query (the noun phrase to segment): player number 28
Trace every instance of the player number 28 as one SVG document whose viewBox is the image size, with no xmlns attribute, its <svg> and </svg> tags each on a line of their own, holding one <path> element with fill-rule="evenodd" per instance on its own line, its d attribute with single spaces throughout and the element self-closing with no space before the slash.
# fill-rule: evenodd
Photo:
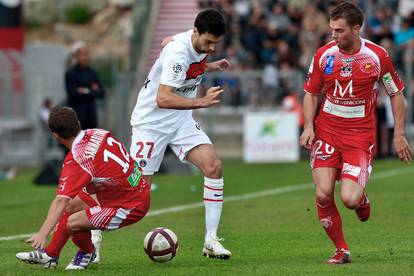
<svg viewBox="0 0 414 276">
<path fill-rule="evenodd" d="M 107 144 L 113 147 L 115 143 L 119 148 L 120 153 L 121 153 L 124 160 L 112 152 L 106 149 L 104 151 L 104 162 L 108 162 L 110 158 L 111 159 L 118 163 L 122 168 L 123 173 L 127 172 L 129 168 L 129 153 L 125 152 L 121 143 L 115 140 L 111 137 L 110 136 L 107 140 Z"/>
</svg>

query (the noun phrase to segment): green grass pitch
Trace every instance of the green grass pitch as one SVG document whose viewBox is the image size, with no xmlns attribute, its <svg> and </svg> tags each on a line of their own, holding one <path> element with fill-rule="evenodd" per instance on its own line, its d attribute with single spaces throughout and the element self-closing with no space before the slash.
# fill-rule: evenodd
<svg viewBox="0 0 414 276">
<path fill-rule="evenodd" d="M 351 248 L 353 263 L 339 266 L 324 264 L 335 250 L 318 223 L 314 194 L 308 162 L 292 164 L 244 164 L 239 161 L 224 161 L 225 200 L 219 235 L 225 238 L 224 245 L 234 253 L 230 260 L 205 259 L 201 253 L 204 229 L 204 208 L 200 207 L 148 216 L 140 222 L 117 231 L 105 233 L 101 251 L 101 262 L 75 274 L 104 275 L 324 275 L 414 275 L 414 165 L 405 165 L 395 161 L 375 161 L 373 175 L 367 188 L 372 204 L 372 216 L 366 224 L 359 222 L 354 212 L 346 209 L 337 201 L 343 220 L 345 236 Z M 18 261 L 15 257 L 15 252 L 31 250 L 22 239 L 4 240 L 4 237 L 32 233 L 38 230 L 47 212 L 48 206 L 54 197 L 55 187 L 40 187 L 32 184 L 36 169 L 21 169 L 16 179 L 11 181 L 0 181 L 0 275 L 40 275 L 65 273 L 64 268 L 77 250 L 69 240 L 60 257 L 58 269 L 49 272 L 40 266 L 29 265 Z M 202 175 L 156 175 L 154 181 L 160 188 L 152 193 L 151 211 L 200 202 L 202 197 Z M 143 252 L 143 238 L 148 231 L 157 226 L 169 227 L 179 238 L 180 248 L 175 260 L 164 264 L 153 263 Z"/>
</svg>

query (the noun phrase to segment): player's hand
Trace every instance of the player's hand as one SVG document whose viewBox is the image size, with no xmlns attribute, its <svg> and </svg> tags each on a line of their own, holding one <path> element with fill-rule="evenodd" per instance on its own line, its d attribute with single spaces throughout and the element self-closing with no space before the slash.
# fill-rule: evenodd
<svg viewBox="0 0 414 276">
<path fill-rule="evenodd" d="M 314 132 L 313 127 L 309 127 L 305 128 L 300 137 L 300 145 L 303 147 L 307 149 L 311 149 L 315 136 Z"/>
<path fill-rule="evenodd" d="M 230 62 L 229 61 L 225 59 L 222 59 L 220 60 L 208 63 L 207 64 L 207 69 L 211 71 L 222 71 L 226 69 L 230 66 Z"/>
<path fill-rule="evenodd" d="M 43 235 L 39 233 L 37 233 L 35 234 L 25 241 L 27 243 L 31 243 L 32 247 L 36 249 L 43 248 L 46 242 L 47 236 Z"/>
<path fill-rule="evenodd" d="M 412 150 L 405 136 L 403 135 L 394 135 L 393 144 L 394 144 L 394 148 L 397 154 L 401 161 L 406 163 L 410 163 L 412 159 Z"/>
<path fill-rule="evenodd" d="M 220 102 L 219 96 L 223 93 L 224 90 L 219 86 L 215 86 L 208 89 L 205 96 L 199 100 L 201 100 L 201 102 L 200 106 L 203 107 L 210 107 Z"/>
</svg>

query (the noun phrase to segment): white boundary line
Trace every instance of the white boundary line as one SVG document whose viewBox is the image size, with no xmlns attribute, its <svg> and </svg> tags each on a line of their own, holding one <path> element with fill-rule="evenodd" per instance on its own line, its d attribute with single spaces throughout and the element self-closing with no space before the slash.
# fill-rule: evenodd
<svg viewBox="0 0 414 276">
<path fill-rule="evenodd" d="M 313 188 L 313 182 L 304 183 L 264 190 L 258 192 L 243 194 L 241 195 L 229 196 L 225 198 L 225 202 L 233 202 L 274 195 L 278 194 L 282 194 L 295 191 L 309 189 Z M 199 202 L 195 203 L 175 206 L 173 207 L 156 210 L 148 212 L 147 217 L 157 216 L 162 215 L 168 213 L 173 213 L 197 208 L 204 207 L 204 202 Z M 414 172 L 413 168 L 402 168 L 398 169 L 393 169 L 376 173 L 371 178 L 372 180 L 377 179 L 381 179 L 398 175 L 405 174 L 413 173 Z M 35 233 L 29 234 L 24 234 L 12 236 L 8 236 L 0 237 L 0 241 L 13 240 L 29 237 Z"/>
</svg>

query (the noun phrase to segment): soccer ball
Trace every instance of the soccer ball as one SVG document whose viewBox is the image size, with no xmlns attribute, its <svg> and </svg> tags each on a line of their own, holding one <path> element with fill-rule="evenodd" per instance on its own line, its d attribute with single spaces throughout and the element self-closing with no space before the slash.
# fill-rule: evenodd
<svg viewBox="0 0 414 276">
<path fill-rule="evenodd" d="M 178 240 L 176 234 L 172 230 L 162 227 L 158 227 L 148 232 L 144 239 L 144 250 L 151 260 L 162 263 L 172 260 L 175 256 L 178 249 Z"/>
</svg>

